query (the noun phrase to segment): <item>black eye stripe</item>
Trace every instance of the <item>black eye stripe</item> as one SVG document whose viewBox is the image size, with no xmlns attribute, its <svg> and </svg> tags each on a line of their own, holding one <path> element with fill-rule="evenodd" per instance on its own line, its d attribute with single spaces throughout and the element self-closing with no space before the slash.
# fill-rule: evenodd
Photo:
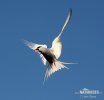
<svg viewBox="0 0 104 100">
<path fill-rule="evenodd" d="M 38 48 L 38 49 L 42 46 L 40 46 L 36 48 Z"/>
</svg>

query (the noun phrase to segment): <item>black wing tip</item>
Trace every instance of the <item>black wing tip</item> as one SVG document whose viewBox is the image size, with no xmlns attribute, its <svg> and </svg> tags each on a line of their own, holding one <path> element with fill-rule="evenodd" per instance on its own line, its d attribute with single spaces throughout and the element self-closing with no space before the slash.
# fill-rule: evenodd
<svg viewBox="0 0 104 100">
<path fill-rule="evenodd" d="M 69 12 L 72 17 L 72 8 L 70 8 Z"/>
<path fill-rule="evenodd" d="M 72 8 L 70 8 L 70 12 L 72 12 Z"/>
</svg>

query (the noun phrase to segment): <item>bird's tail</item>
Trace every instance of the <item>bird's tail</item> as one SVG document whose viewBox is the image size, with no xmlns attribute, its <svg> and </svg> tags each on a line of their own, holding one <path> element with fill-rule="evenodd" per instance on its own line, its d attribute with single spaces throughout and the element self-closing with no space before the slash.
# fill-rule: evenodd
<svg viewBox="0 0 104 100">
<path fill-rule="evenodd" d="M 54 73 L 59 70 L 63 68 L 70 69 L 64 65 L 67 64 L 78 64 L 76 63 L 67 63 L 56 60 L 51 64 L 50 63 L 48 67 L 47 67 L 44 79 L 44 83 L 46 79 L 47 81 L 48 76 L 49 77 Z"/>
</svg>

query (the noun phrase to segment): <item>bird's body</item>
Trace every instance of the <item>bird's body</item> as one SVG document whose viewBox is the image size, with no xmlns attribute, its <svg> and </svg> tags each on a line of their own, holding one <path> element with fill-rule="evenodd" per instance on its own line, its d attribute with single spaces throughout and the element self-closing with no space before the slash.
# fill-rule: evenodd
<svg viewBox="0 0 104 100">
<path fill-rule="evenodd" d="M 58 61 L 59 56 L 60 58 L 62 48 L 62 44 L 60 40 L 60 38 L 70 19 L 72 14 L 72 10 L 70 8 L 70 11 L 66 20 L 59 35 L 54 39 L 52 43 L 52 47 L 51 48 L 47 48 L 47 45 L 36 44 L 31 42 L 29 42 L 25 40 L 25 44 L 30 48 L 34 50 L 38 51 L 38 53 L 39 53 L 42 60 L 45 66 L 47 64 L 48 65 L 46 71 L 45 75 L 45 79 L 46 79 L 55 72 L 59 70 L 59 69 L 66 68 L 68 68 L 63 64 L 75 64 L 73 63 L 66 63 Z"/>
<path fill-rule="evenodd" d="M 51 64 L 53 63 L 54 59 L 56 59 L 56 57 L 55 56 L 49 48 L 41 47 L 40 49 L 42 50 L 38 51 L 43 55 L 46 60 Z"/>
</svg>

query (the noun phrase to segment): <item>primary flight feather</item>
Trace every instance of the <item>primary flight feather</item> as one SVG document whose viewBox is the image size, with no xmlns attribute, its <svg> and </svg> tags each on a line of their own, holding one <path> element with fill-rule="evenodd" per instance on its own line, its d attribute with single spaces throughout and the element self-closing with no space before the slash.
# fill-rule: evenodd
<svg viewBox="0 0 104 100">
<path fill-rule="evenodd" d="M 47 45 L 33 43 L 26 40 L 24 40 L 25 44 L 31 49 L 37 51 L 39 53 L 43 63 L 44 63 L 45 66 L 47 63 L 47 67 L 44 80 L 45 80 L 51 75 L 55 72 L 63 68 L 67 68 L 67 69 L 69 68 L 64 65 L 65 64 L 75 64 L 73 63 L 65 63 L 58 60 L 59 56 L 60 58 L 62 48 L 62 44 L 60 40 L 60 38 L 62 34 L 68 23 L 69 22 L 72 15 L 72 9 L 70 9 L 68 16 L 59 34 L 53 41 L 52 43 L 52 47 L 51 48 L 47 48 Z"/>
</svg>

